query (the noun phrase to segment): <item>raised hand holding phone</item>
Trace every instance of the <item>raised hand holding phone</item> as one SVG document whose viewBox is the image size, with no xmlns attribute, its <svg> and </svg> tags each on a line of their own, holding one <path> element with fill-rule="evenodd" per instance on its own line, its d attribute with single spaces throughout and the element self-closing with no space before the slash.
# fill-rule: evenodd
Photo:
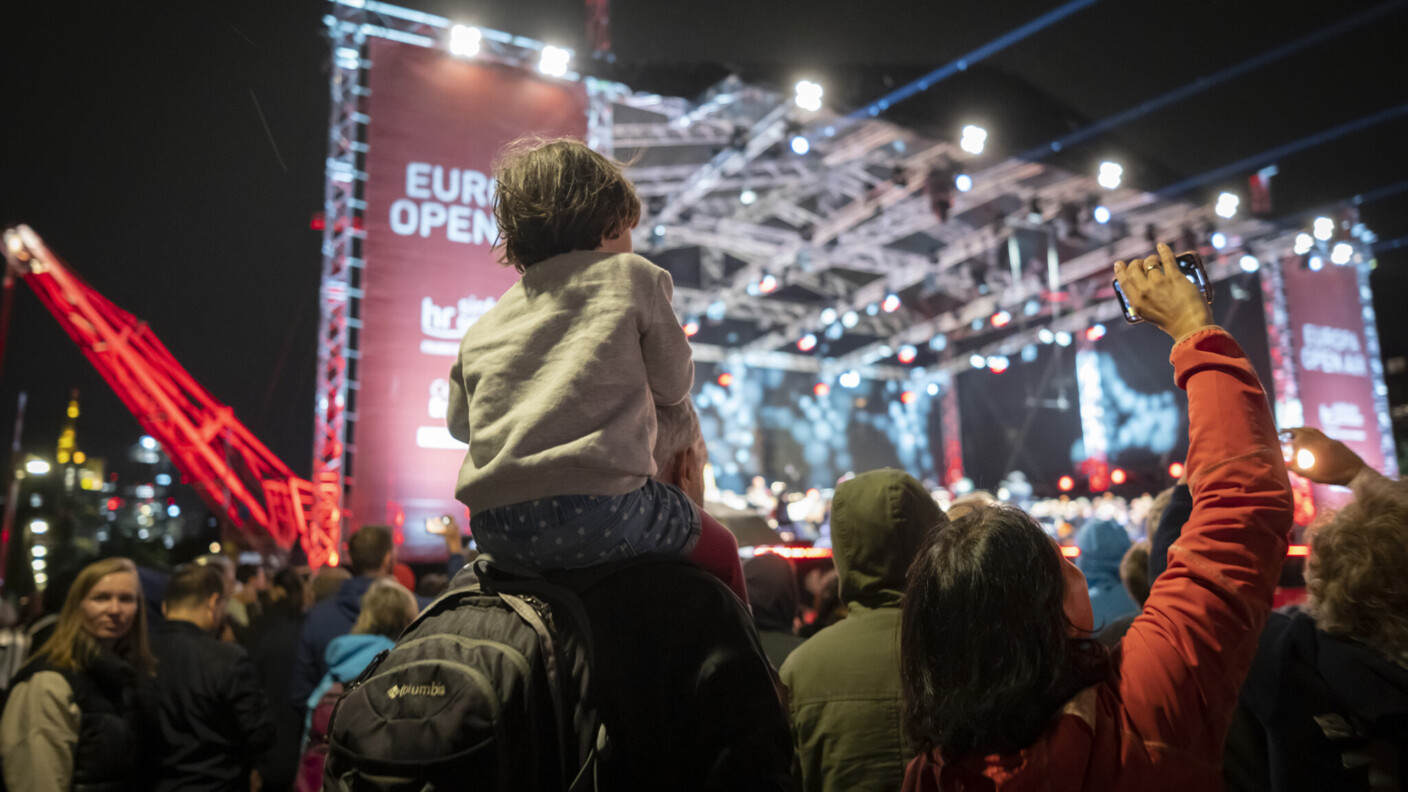
<svg viewBox="0 0 1408 792">
<path fill-rule="evenodd" d="M 1291 429 L 1286 432 L 1292 451 L 1288 466 L 1290 470 L 1316 483 L 1346 486 L 1365 466 L 1364 461 L 1344 444 L 1327 436 L 1318 429 L 1303 427 Z"/>
<path fill-rule="evenodd" d="M 1179 272 L 1175 256 L 1167 245 L 1159 243 L 1157 255 L 1125 262 L 1117 261 L 1114 266 L 1116 279 L 1131 309 L 1140 317 L 1167 333 L 1176 341 L 1196 330 L 1213 324 L 1210 308 L 1202 292 Z"/>
</svg>

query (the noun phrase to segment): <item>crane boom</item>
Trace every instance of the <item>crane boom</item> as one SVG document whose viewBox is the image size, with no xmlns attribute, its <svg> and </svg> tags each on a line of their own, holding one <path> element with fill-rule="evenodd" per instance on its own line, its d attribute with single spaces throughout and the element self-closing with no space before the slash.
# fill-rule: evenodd
<svg viewBox="0 0 1408 792">
<path fill-rule="evenodd" d="M 4 231 L 4 253 L 10 271 L 24 280 L 134 415 L 144 430 L 160 442 L 167 454 L 208 506 L 244 531 L 261 531 L 285 550 L 301 540 L 312 568 L 336 562 L 341 520 L 335 476 L 317 483 L 297 476 L 180 365 L 146 324 L 117 307 L 72 272 L 28 226 L 20 225 Z"/>
</svg>

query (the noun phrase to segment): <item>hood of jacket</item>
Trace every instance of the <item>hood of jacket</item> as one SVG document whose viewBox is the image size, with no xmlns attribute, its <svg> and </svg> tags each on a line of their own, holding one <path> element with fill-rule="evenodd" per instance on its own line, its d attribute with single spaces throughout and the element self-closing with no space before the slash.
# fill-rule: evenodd
<svg viewBox="0 0 1408 792">
<path fill-rule="evenodd" d="M 870 608 L 897 607 L 903 593 L 905 573 L 928 530 L 949 522 L 931 496 L 917 480 L 902 471 L 887 468 L 861 474 L 837 487 L 833 501 L 831 520 L 833 556 L 840 579 L 840 596 L 846 603 Z"/>
<path fill-rule="evenodd" d="M 1093 520 L 1082 527 L 1076 536 L 1076 544 L 1081 551 L 1076 563 L 1083 573 L 1091 589 L 1104 589 L 1108 587 L 1123 587 L 1118 573 L 1120 562 L 1132 543 L 1125 529 L 1113 520 Z"/>
<path fill-rule="evenodd" d="M 382 635 L 350 634 L 335 638 L 328 645 L 325 656 L 333 681 L 345 683 L 353 681 L 381 651 L 393 648 L 396 642 Z"/>
</svg>

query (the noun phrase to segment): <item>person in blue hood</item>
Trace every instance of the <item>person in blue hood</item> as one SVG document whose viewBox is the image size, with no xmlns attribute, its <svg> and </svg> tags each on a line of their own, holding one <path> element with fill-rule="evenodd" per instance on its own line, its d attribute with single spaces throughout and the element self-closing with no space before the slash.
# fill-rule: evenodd
<svg viewBox="0 0 1408 792">
<path fill-rule="evenodd" d="M 1131 540 L 1123 527 L 1111 520 L 1092 520 L 1077 533 L 1076 544 L 1081 552 L 1075 563 L 1086 578 L 1096 630 L 1139 610 L 1139 605 L 1130 597 L 1119 576 L 1120 561 L 1131 546 Z"/>
<path fill-rule="evenodd" d="M 297 778 L 297 790 L 320 790 L 327 751 L 327 734 L 333 708 L 344 687 L 358 677 L 379 654 L 394 647 L 397 637 L 418 615 L 418 604 L 414 595 L 392 577 L 383 577 L 372 582 L 362 600 L 360 612 L 349 634 L 336 637 L 329 642 L 325 652 L 325 660 L 328 670 L 304 703 L 307 710 L 304 727 L 304 749 Z"/>
</svg>

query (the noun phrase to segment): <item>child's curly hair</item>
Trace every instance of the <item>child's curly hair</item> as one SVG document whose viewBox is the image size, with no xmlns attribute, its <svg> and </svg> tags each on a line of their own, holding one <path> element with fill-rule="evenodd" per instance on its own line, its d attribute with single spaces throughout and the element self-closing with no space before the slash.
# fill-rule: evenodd
<svg viewBox="0 0 1408 792">
<path fill-rule="evenodd" d="M 614 238 L 630 231 L 639 219 L 642 207 L 633 186 L 624 174 L 624 164 L 599 154 L 576 139 L 523 138 L 506 146 L 493 166 L 497 185 L 493 211 L 500 230 L 501 262 L 523 272 L 528 266 L 569 251 L 597 249 L 604 238 Z"/>
</svg>

